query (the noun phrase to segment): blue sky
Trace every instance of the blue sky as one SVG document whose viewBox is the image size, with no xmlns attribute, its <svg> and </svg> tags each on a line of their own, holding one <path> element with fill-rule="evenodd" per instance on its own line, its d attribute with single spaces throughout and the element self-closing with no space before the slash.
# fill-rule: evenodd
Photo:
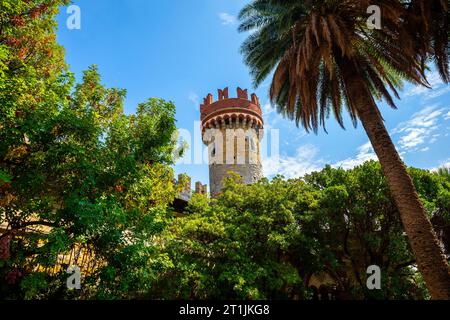
<svg viewBox="0 0 450 320">
<path fill-rule="evenodd" d="M 105 86 L 127 88 L 126 113 L 134 113 L 137 104 L 151 97 L 160 97 L 174 102 L 177 108 L 177 127 L 191 133 L 190 148 L 186 157 L 194 160 L 194 144 L 201 148 L 201 141 L 193 134 L 199 123 L 199 103 L 210 91 L 217 98 L 217 89 L 230 87 L 230 96 L 234 96 L 236 86 L 247 88 L 258 95 L 264 112 L 266 137 L 279 130 L 279 158 L 269 157 L 264 158 L 264 172 L 269 178 L 278 173 L 290 177 L 300 176 L 314 170 L 319 170 L 326 164 L 348 168 L 375 157 L 361 124 L 355 129 L 346 117 L 346 130 L 342 130 L 331 117 L 327 124 L 328 135 L 322 129 L 317 135 L 308 133 L 276 114 L 268 102 L 268 81 L 254 91 L 248 70 L 238 49 L 247 35 L 238 33 L 236 16 L 247 0 L 169 0 L 159 1 L 137 0 L 76 0 L 72 3 L 81 8 L 81 30 L 70 30 L 65 26 L 68 15 L 63 7 L 58 18 L 59 25 L 58 40 L 66 49 L 66 60 L 79 80 L 83 71 L 91 64 L 98 64 Z M 379 104 L 388 129 L 406 165 L 429 169 L 450 164 L 450 87 L 441 83 L 435 72 L 430 72 L 430 82 L 433 86 L 433 90 L 415 87 L 405 84 L 397 110 L 392 110 L 384 103 Z M 208 168 L 206 164 L 177 164 L 175 168 L 176 173 L 187 172 L 193 179 L 208 184 Z"/>
</svg>

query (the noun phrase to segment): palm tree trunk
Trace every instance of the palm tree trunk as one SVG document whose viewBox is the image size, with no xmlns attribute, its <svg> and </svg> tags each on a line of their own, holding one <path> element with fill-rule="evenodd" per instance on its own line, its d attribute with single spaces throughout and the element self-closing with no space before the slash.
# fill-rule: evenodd
<svg viewBox="0 0 450 320">
<path fill-rule="evenodd" d="M 347 65 L 341 69 L 348 96 L 353 97 L 353 102 L 366 132 L 378 158 L 400 215 L 405 231 L 407 235 L 419 269 L 424 279 L 432 299 L 450 299 L 450 269 L 435 233 L 416 191 L 411 178 L 392 141 L 386 129 L 382 118 L 373 97 L 363 84 L 365 83 L 353 65 Z"/>
</svg>

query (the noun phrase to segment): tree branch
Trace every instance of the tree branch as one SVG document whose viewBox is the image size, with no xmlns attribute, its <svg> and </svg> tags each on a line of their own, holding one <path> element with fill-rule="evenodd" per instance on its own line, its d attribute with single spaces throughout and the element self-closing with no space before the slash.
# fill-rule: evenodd
<svg viewBox="0 0 450 320">
<path fill-rule="evenodd" d="M 40 225 L 43 226 L 53 227 L 57 226 L 56 224 L 52 222 L 42 221 L 28 221 L 30 222 L 25 222 L 23 223 L 19 226 L 13 229 L 20 230 L 18 229 L 23 229 L 30 226 Z"/>
</svg>

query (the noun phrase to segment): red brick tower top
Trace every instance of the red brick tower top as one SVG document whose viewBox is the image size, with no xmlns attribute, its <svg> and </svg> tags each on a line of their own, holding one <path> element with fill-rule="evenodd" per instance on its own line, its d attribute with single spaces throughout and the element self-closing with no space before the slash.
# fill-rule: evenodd
<svg viewBox="0 0 450 320">
<path fill-rule="evenodd" d="M 228 98 L 228 87 L 223 90 L 218 89 L 218 101 L 213 102 L 213 94 L 208 94 L 204 99 L 204 103 L 200 106 L 202 129 L 215 127 L 216 124 L 225 122 L 240 120 L 237 122 L 243 122 L 250 123 L 255 127 L 262 129 L 264 124 L 260 105 L 258 97 L 254 94 L 251 95 L 251 99 L 248 98 L 248 91 L 237 87 L 237 98 Z"/>
</svg>

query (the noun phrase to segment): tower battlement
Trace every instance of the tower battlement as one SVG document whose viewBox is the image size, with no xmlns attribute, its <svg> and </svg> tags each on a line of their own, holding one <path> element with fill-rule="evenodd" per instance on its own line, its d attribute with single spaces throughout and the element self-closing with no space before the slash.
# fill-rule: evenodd
<svg viewBox="0 0 450 320">
<path fill-rule="evenodd" d="M 205 97 L 203 102 L 200 106 L 202 129 L 217 127 L 218 124 L 226 124 L 230 122 L 250 124 L 260 129 L 262 129 L 264 125 L 260 103 L 257 95 L 253 93 L 249 100 L 247 88 L 244 90 L 238 87 L 237 90 L 237 98 L 229 98 L 229 89 L 227 88 L 218 90 L 218 100 L 214 101 L 213 95 L 210 93 Z"/>
</svg>

